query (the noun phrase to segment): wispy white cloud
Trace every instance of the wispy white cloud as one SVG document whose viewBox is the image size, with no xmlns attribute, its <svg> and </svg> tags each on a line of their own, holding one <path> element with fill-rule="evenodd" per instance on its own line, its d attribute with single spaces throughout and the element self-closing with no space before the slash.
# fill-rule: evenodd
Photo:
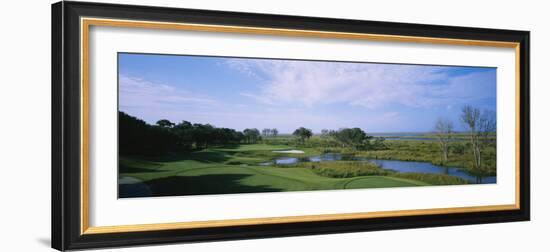
<svg viewBox="0 0 550 252">
<path fill-rule="evenodd" d="M 177 87 L 162 83 L 155 83 L 141 78 L 128 76 L 121 74 L 119 77 L 119 99 L 120 107 L 125 108 L 139 108 L 137 107 L 152 109 L 178 109 L 183 107 L 198 106 L 212 106 L 217 104 L 216 100 L 206 97 L 202 97 Z"/>
<path fill-rule="evenodd" d="M 261 79 L 265 84 L 259 92 L 255 93 L 248 92 L 241 95 L 269 105 L 282 104 L 299 104 L 307 106 L 322 104 L 344 103 L 374 109 L 391 103 L 395 103 L 413 107 L 423 107 L 443 104 L 442 101 L 451 98 L 471 99 L 481 95 L 488 95 L 484 92 L 479 92 L 477 85 L 483 85 L 487 78 L 491 77 L 490 73 L 479 72 L 459 77 L 451 77 L 440 67 L 433 67 L 409 65 L 377 64 L 364 64 L 300 61 L 230 59 L 226 62 L 231 68 L 253 77 Z M 494 86 L 494 82 L 486 82 L 490 85 Z"/>
<path fill-rule="evenodd" d="M 311 128 L 318 133 L 322 128 L 360 127 L 369 131 L 399 131 L 432 129 L 432 118 L 447 113 L 454 117 L 463 104 L 473 104 L 481 107 L 485 105 L 493 109 L 496 92 L 495 71 L 463 71 L 452 68 L 406 65 L 380 64 L 361 64 L 326 62 L 270 60 L 240 59 L 235 58 L 216 61 L 216 66 L 223 65 L 239 74 L 238 78 L 213 72 L 210 64 L 199 70 L 192 68 L 179 70 L 178 75 L 167 76 L 168 83 L 124 73 L 119 74 L 119 100 L 121 110 L 154 124 L 158 119 L 168 119 L 175 122 L 183 120 L 200 123 L 210 123 L 220 127 L 228 127 L 240 130 L 248 127 L 267 128 L 277 127 L 280 132 L 288 133 L 301 126 Z M 186 78 L 198 73 L 201 79 Z M 232 88 L 220 89 L 227 84 Z"/>
<path fill-rule="evenodd" d="M 248 61 L 240 59 L 228 59 L 223 63 L 231 69 L 236 70 L 250 77 L 260 78 L 254 70 L 254 66 L 248 63 Z"/>
</svg>

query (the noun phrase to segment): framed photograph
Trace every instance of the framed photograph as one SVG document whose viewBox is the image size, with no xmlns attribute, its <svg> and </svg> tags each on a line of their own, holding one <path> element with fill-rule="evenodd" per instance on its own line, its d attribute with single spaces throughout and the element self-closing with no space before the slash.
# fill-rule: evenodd
<svg viewBox="0 0 550 252">
<path fill-rule="evenodd" d="M 63 250 L 161 243 L 240 239 L 487 223 L 529 220 L 529 31 L 520 31 L 260 14 L 76 2 L 54 3 L 52 12 L 52 247 Z"/>
</svg>

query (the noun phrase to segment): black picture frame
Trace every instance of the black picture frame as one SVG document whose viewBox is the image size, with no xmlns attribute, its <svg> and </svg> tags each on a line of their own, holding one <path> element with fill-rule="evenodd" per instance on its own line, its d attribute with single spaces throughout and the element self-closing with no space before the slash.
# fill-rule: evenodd
<svg viewBox="0 0 550 252">
<path fill-rule="evenodd" d="M 522 31 L 384 22 L 277 15 L 141 6 L 94 3 L 70 2 L 66 1 L 52 4 L 52 172 L 52 217 L 52 247 L 59 250 L 65 250 L 166 243 L 243 239 L 383 230 L 519 221 L 526 221 L 530 219 L 530 144 L 529 31 Z M 519 120 L 520 124 L 519 141 L 519 209 L 509 210 L 407 216 L 358 219 L 301 222 L 221 227 L 109 233 L 101 234 L 81 234 L 81 172 L 79 168 L 81 162 L 80 141 L 81 118 L 80 101 L 80 18 L 85 16 L 134 20 L 145 20 L 165 22 L 177 22 L 306 30 L 408 36 L 513 42 L 519 43 L 520 56 L 519 61 Z"/>
</svg>

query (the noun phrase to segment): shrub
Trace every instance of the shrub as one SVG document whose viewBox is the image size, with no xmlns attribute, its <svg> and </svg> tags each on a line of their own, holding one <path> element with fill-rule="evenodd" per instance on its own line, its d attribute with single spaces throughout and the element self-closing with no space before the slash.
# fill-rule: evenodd
<svg viewBox="0 0 550 252">
<path fill-rule="evenodd" d="M 318 163 L 314 162 L 304 163 L 303 162 L 302 167 L 306 167 L 310 168 L 319 175 L 327 177 L 336 178 L 347 178 L 360 176 L 381 175 L 387 175 L 392 172 L 385 170 L 370 162 L 344 161 L 332 161 L 330 162 L 322 162 Z"/>
<path fill-rule="evenodd" d="M 468 181 L 458 177 L 441 174 L 416 173 L 395 173 L 390 175 L 391 177 L 402 178 L 420 181 L 433 185 L 451 185 L 468 184 Z"/>
</svg>

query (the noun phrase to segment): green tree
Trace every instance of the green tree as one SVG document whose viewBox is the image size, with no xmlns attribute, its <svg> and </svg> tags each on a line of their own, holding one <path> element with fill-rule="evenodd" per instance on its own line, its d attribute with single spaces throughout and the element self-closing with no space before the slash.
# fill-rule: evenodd
<svg viewBox="0 0 550 252">
<path fill-rule="evenodd" d="M 299 138 L 301 144 L 304 144 L 305 142 L 305 140 L 309 139 L 313 134 L 311 130 L 303 127 L 301 127 L 297 129 L 293 132 L 293 135 Z"/>
<path fill-rule="evenodd" d="M 148 124 L 144 121 L 135 117 L 129 115 L 119 110 L 119 152 L 123 154 L 158 155 L 167 152 L 175 148 L 176 144 L 176 137 L 170 129 L 167 129 L 160 126 L 153 126 Z"/>
<path fill-rule="evenodd" d="M 362 129 L 358 128 L 344 128 L 330 134 L 336 138 L 337 142 L 338 141 L 345 147 L 351 147 L 355 149 L 365 149 L 369 146 L 372 136 L 368 136 Z"/>
<path fill-rule="evenodd" d="M 255 143 L 259 140 L 261 139 L 260 133 L 258 129 L 254 128 L 248 129 L 248 128 L 243 131 L 247 144 L 248 143 Z"/>
<path fill-rule="evenodd" d="M 172 129 L 177 138 L 177 146 L 178 146 L 180 150 L 185 150 L 183 151 L 191 150 L 193 147 L 195 139 L 194 135 L 195 133 L 193 125 L 190 122 L 186 121 L 182 121 L 174 126 Z"/>
<path fill-rule="evenodd" d="M 199 149 L 204 149 L 208 148 L 209 144 L 215 141 L 215 135 L 214 133 L 215 131 L 213 126 L 209 124 L 203 124 L 195 123 L 197 124 L 193 124 L 193 136 L 196 148 Z"/>
<path fill-rule="evenodd" d="M 164 128 L 172 128 L 175 124 L 166 119 L 163 119 L 156 122 L 157 127 L 158 126 Z"/>
</svg>

